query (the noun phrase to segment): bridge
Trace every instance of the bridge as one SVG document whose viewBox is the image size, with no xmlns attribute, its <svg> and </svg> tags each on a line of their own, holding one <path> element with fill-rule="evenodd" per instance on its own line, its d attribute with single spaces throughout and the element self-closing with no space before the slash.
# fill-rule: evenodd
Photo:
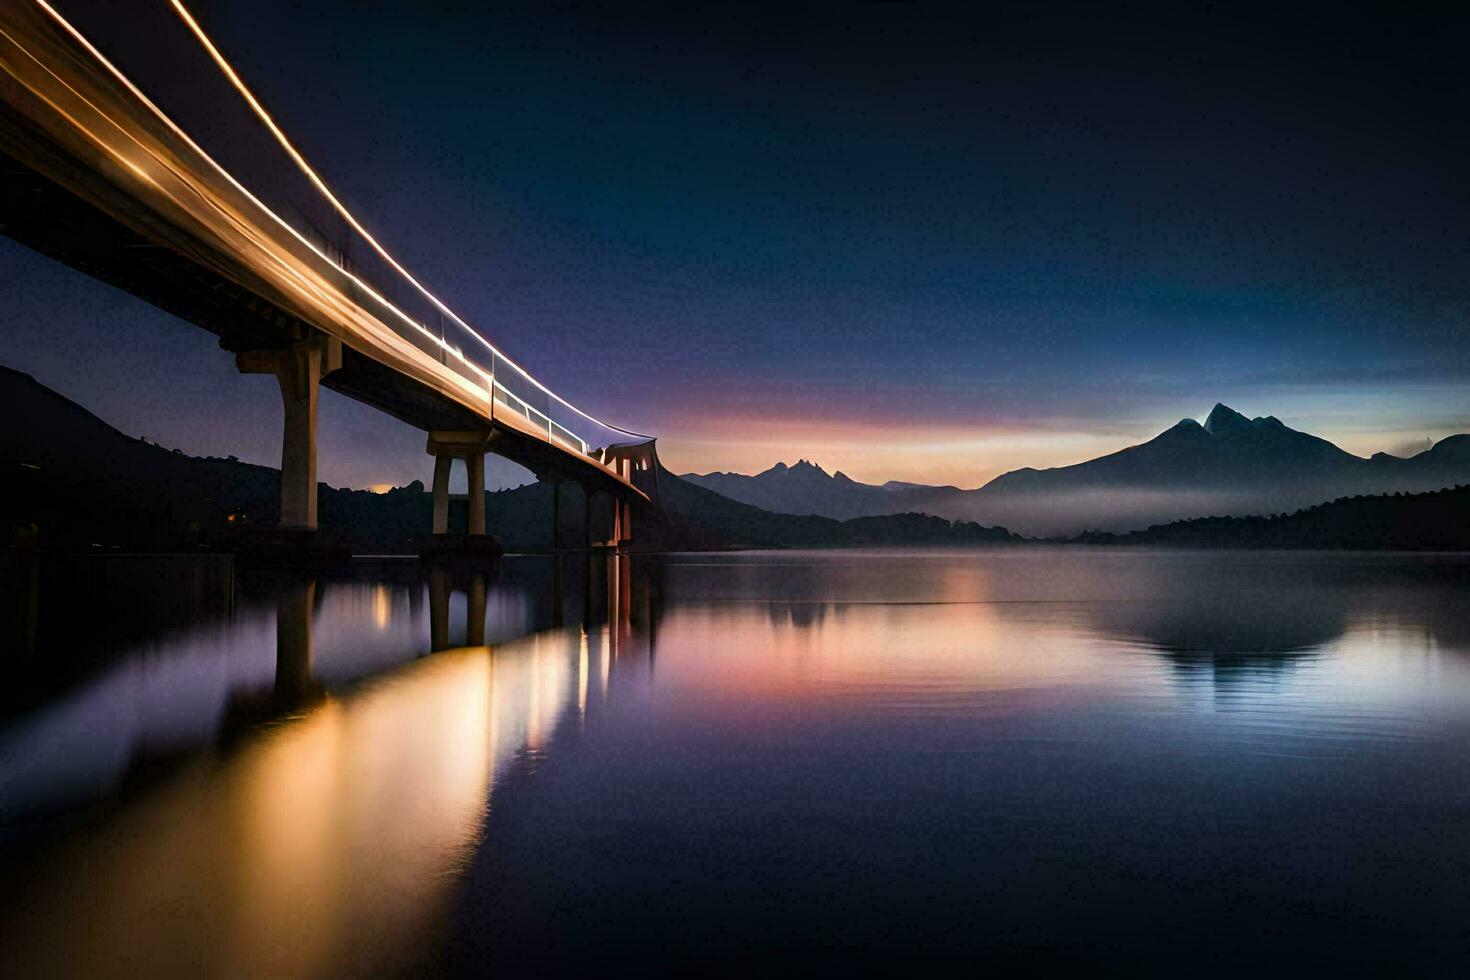
<svg viewBox="0 0 1470 980">
<path fill-rule="evenodd" d="M 0 232 L 215 334 L 242 372 L 274 375 L 284 405 L 280 523 L 297 540 L 309 539 L 317 524 L 317 401 L 322 384 L 428 432 L 426 450 L 435 457 L 433 540 L 447 541 L 450 470 L 457 458 L 469 468 L 469 540 L 485 540 L 484 456 L 491 452 L 521 464 L 544 482 L 578 482 L 586 492 L 590 543 L 617 546 L 631 541 L 633 507 L 656 501 L 658 465 L 654 438 L 613 426 L 574 406 L 518 365 L 420 283 L 343 203 L 287 136 L 203 28 L 179 0 L 70 9 L 59 0 L 0 0 Z M 219 125 L 209 127 L 219 149 L 203 147 L 158 99 L 183 87 L 210 110 L 248 120 L 226 140 Z M 165 50 L 189 85 L 156 83 L 149 94 L 132 75 L 154 67 Z M 146 42 L 125 71 L 102 51 L 98 32 L 106 32 L 109 52 Z M 140 24 L 145 13 L 166 12 L 167 24 Z"/>
</svg>

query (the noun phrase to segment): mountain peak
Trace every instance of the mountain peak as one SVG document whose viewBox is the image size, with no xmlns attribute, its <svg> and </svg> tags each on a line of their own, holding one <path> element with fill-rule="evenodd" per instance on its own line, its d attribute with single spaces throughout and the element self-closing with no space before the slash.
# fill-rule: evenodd
<svg viewBox="0 0 1470 980">
<path fill-rule="evenodd" d="M 1221 403 L 1217 403 L 1208 415 L 1203 427 L 1207 431 L 1214 435 L 1219 435 L 1232 431 L 1237 431 L 1250 426 L 1250 419 Z"/>
</svg>

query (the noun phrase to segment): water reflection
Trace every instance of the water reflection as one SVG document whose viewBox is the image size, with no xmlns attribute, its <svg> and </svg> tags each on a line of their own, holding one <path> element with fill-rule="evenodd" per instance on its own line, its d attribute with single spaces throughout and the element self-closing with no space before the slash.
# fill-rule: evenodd
<svg viewBox="0 0 1470 980">
<path fill-rule="evenodd" d="M 1197 948 L 1215 948 L 1234 967 L 1221 921 L 1276 963 L 1327 963 L 1368 941 L 1409 963 L 1447 954 L 1470 906 L 1456 883 L 1470 850 L 1456 820 L 1470 805 L 1461 747 L 1470 733 L 1470 583 L 1465 562 L 1441 557 L 1239 555 L 1015 549 L 993 552 L 804 553 L 508 560 L 502 567 L 367 566 L 346 577 L 233 577 L 194 623 L 172 623 L 0 729 L 0 804 L 11 840 L 0 942 L 15 973 L 271 975 L 600 971 L 611 961 L 654 969 L 751 966 L 803 950 L 814 967 L 956 962 L 1048 968 L 1109 963 L 1168 973 Z M 56 650 L 58 619 L 37 616 L 36 651 Z M 60 811 L 100 800 L 65 834 L 48 826 Z"/>
<path fill-rule="evenodd" d="M 9 682 L 0 687 L 0 718 L 68 687 L 106 664 L 126 645 L 152 643 L 197 625 L 201 620 L 229 618 L 241 587 L 229 556 L 199 556 L 182 561 L 168 556 L 126 555 L 86 560 L 0 554 L 0 643 Z"/>
<path fill-rule="evenodd" d="M 0 730 L 0 840 L 30 819 L 102 799 L 197 749 L 247 736 L 260 724 L 309 710 L 335 691 L 424 654 L 461 646 L 497 645 L 551 627 L 563 605 L 578 611 L 573 627 L 606 634 L 615 648 L 628 628 L 607 628 L 620 611 L 617 590 L 627 577 L 627 558 L 588 559 L 562 555 L 554 572 L 550 559 L 509 559 L 495 568 L 401 565 L 366 566 L 336 578 L 240 572 L 214 561 L 149 559 L 154 598 L 135 607 L 125 601 L 138 584 L 135 560 L 86 562 L 42 570 L 34 559 L 23 572 L 19 604 L 7 594 L 4 611 L 19 638 L 40 636 L 46 656 L 18 647 L 8 694 L 21 704 Z M 82 605 L 97 607 L 119 630 L 111 643 Z"/>
<path fill-rule="evenodd" d="M 1236 691 L 1270 684 L 1354 634 L 1387 629 L 1396 642 L 1424 643 L 1448 650 L 1470 649 L 1470 575 L 1465 562 L 1452 556 L 1424 557 L 1303 554 L 1088 552 L 1028 549 L 973 556 L 930 552 L 820 555 L 781 553 L 672 558 L 671 630 L 698 618 L 697 628 L 740 630 L 751 640 L 751 663 L 740 669 L 722 668 L 720 680 L 795 693 L 808 677 L 813 690 L 831 693 L 834 683 L 867 683 L 888 695 L 900 681 L 948 693 L 1060 682 L 1085 674 L 1106 685 L 1108 665 L 1097 657 L 1109 647 L 1152 654 L 1187 689 L 1209 688 L 1224 708 Z M 752 635 L 748 612 L 754 605 L 769 627 Z M 1126 662 L 1114 656 L 1110 667 L 1121 670 Z"/>
<path fill-rule="evenodd" d="M 124 813 L 122 819 L 47 858 L 45 873 L 34 880 L 36 903 L 8 925 L 4 944 L 22 975 L 113 975 L 324 975 L 339 969 L 362 973 L 375 965 L 387 967 L 432 920 L 445 878 L 475 842 L 497 756 L 503 761 L 534 705 L 495 695 L 494 687 L 517 687 L 517 677 L 495 677 L 487 652 L 465 650 L 416 665 L 382 689 L 344 701 L 332 700 L 249 744 L 222 767 L 197 766 Z M 523 673 L 529 666 L 522 657 L 517 665 L 499 665 L 501 674 Z"/>
<path fill-rule="evenodd" d="M 275 667 L 273 681 L 269 688 L 255 689 L 243 685 L 231 691 L 220 730 L 220 741 L 227 741 L 261 723 L 287 713 L 298 711 L 322 700 L 326 695 L 325 689 L 314 675 L 312 657 L 312 627 L 317 608 L 318 583 L 314 578 L 286 584 L 275 597 Z"/>
<path fill-rule="evenodd" d="M 429 568 L 418 588 L 413 570 L 391 570 L 386 581 L 280 580 L 246 612 L 132 657 L 60 705 L 45 709 L 8 731 L 0 753 L 0 794 L 9 821 L 84 797 L 109 768 L 120 786 L 137 755 L 94 753 L 111 732 L 124 745 L 146 702 L 199 698 L 200 659 L 234 675 L 214 688 L 225 702 L 218 737 L 237 745 L 224 757 L 191 761 L 156 787 L 130 796 L 124 809 L 20 862 L 19 886 L 34 897 L 0 927 L 9 968 L 21 974 L 320 975 L 409 970 L 437 922 L 453 874 L 476 844 L 498 773 L 533 765 L 560 727 L 606 695 L 609 665 L 628 638 L 617 617 L 633 607 L 627 560 L 613 557 L 570 576 L 537 568 Z M 344 632 L 351 645 L 377 633 L 412 655 L 427 591 L 430 650 L 441 651 L 344 690 Z M 572 597 L 584 614 L 573 627 L 536 634 L 533 609 L 566 606 L 566 596 L 529 594 L 536 583 L 595 582 L 595 598 Z M 89 780 L 46 786 L 58 748 L 87 742 Z M 483 645 L 488 632 L 531 634 L 491 649 Z M 370 652 L 356 660 L 357 670 L 378 670 L 380 655 Z M 467 642 L 449 650 L 451 634 Z M 134 745 L 149 738 L 134 729 Z"/>
</svg>

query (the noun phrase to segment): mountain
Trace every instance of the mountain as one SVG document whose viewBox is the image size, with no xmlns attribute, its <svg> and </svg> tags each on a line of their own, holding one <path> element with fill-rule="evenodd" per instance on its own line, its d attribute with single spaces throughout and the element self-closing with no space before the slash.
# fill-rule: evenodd
<svg viewBox="0 0 1470 980">
<path fill-rule="evenodd" d="M 157 550 L 227 548 L 243 527 L 275 523 L 279 471 L 229 458 L 195 458 L 126 435 L 26 375 L 0 368 L 0 510 L 10 544 L 66 550 Z M 828 475 L 810 462 L 766 472 L 767 482 L 796 471 L 794 485 L 872 495 L 929 494 L 943 505 L 997 509 L 1014 500 L 1031 512 L 1095 493 L 1125 501 L 1156 493 L 1172 507 L 1232 488 L 1239 494 L 1312 493 L 1326 483 L 1470 484 L 1470 436 L 1454 436 L 1409 459 L 1380 454 L 1364 460 L 1270 418 L 1249 420 L 1219 405 L 1203 426 L 1186 420 L 1147 443 L 1069 468 L 1015 471 L 976 491 L 907 485 L 878 487 Z M 1097 531 L 1075 538 L 1082 543 L 1246 547 L 1470 550 L 1470 485 L 1440 492 L 1378 496 L 1348 495 L 1286 516 L 1197 518 L 1119 534 Z M 742 547 L 820 547 L 1007 544 L 1021 540 L 1004 528 L 915 512 L 837 518 L 767 512 L 661 470 L 662 509 L 635 516 L 638 548 L 667 550 Z M 346 535 L 359 551 L 410 553 L 430 526 L 431 498 L 419 481 L 383 494 L 319 486 L 320 525 Z M 511 551 L 549 547 L 552 490 L 545 484 L 487 493 L 487 521 Z M 579 536 L 582 505 L 575 492 L 562 494 L 564 541 Z M 451 506 L 451 526 L 464 527 L 464 504 Z M 758 479 L 727 473 L 737 491 Z M 1265 507 L 1260 514 L 1293 509 Z"/>
<path fill-rule="evenodd" d="M 780 463 L 754 476 L 728 472 L 683 475 L 682 479 L 731 499 L 777 513 L 824 516 L 839 519 L 899 513 L 921 509 L 912 505 L 928 502 L 936 492 L 957 491 L 954 487 L 935 487 L 891 481 L 880 486 L 856 482 L 840 471 L 830 475 L 820 466 L 803 459 L 791 466 Z"/>
<path fill-rule="evenodd" d="M 867 515 L 843 520 L 817 515 L 801 515 L 773 512 L 728 497 L 688 479 L 661 470 L 660 485 L 667 520 L 700 527 L 733 544 L 752 547 L 792 546 L 797 547 L 1006 544 L 1020 540 L 1008 530 L 918 513 Z"/>
<path fill-rule="evenodd" d="M 0 366 L 0 531 L 0 545 L 75 551 L 226 550 L 252 527 L 273 525 L 278 515 L 279 470 L 226 458 L 196 458 L 125 435 L 86 410 L 21 373 Z M 645 510 L 634 517 L 637 548 L 675 550 L 745 547 L 897 545 L 963 545 L 1012 542 L 1010 532 L 919 514 L 900 514 L 843 522 L 828 518 L 769 513 L 685 482 L 665 471 L 660 474 L 663 510 Z M 340 533 L 360 552 L 412 554 L 431 525 L 432 499 L 419 480 L 383 494 L 318 485 L 320 528 Z M 510 551 L 550 547 L 552 487 L 540 483 L 487 494 L 487 523 Z M 562 493 L 562 540 L 581 540 L 583 505 L 576 492 Z M 464 528 L 466 504 L 451 502 L 451 527 Z"/>
<path fill-rule="evenodd" d="M 1325 439 L 1292 429 L 1273 417 L 1248 418 L 1218 403 L 1202 425 L 1187 418 L 1145 443 L 1083 463 L 1045 470 L 1025 469 L 1009 472 L 941 509 L 949 516 L 1009 518 L 1026 533 L 1071 535 L 1086 530 L 1124 531 L 1202 515 L 1241 516 L 1288 512 L 1340 497 L 1400 492 L 1418 493 L 1470 482 L 1470 435 L 1453 436 L 1408 459 L 1381 453 L 1367 459 L 1350 454 Z"/>
<path fill-rule="evenodd" d="M 1202 425 L 1187 418 L 1145 443 L 1078 464 L 1043 470 L 1028 468 L 1011 471 L 974 490 L 910 484 L 864 485 L 804 461 L 791 468 L 781 464 L 753 477 L 727 473 L 686 476 L 687 480 L 742 501 L 776 511 L 843 517 L 913 511 L 952 519 L 1003 525 L 1026 535 L 1071 536 L 1087 530 L 1124 531 L 1207 514 L 1234 516 L 1291 511 L 1337 497 L 1394 492 L 1426 492 L 1470 481 L 1470 435 L 1451 436 L 1410 458 L 1380 453 L 1366 460 L 1345 451 L 1325 439 L 1292 429 L 1273 417 L 1248 418 L 1218 403 Z"/>
</svg>

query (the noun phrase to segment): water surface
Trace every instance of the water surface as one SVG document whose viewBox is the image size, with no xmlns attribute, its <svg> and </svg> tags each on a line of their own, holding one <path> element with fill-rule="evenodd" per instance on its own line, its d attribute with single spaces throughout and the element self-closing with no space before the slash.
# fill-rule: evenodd
<svg viewBox="0 0 1470 980">
<path fill-rule="evenodd" d="M 635 969 L 741 973 L 812 969 L 1114 968 L 1156 974 L 1340 968 L 1385 974 L 1470 967 L 1470 564 L 1453 557 L 1016 548 L 974 552 L 794 552 L 609 559 L 514 558 L 483 572 L 368 564 L 334 578 L 271 575 L 188 561 L 87 571 L 16 568 L 16 696 L 0 731 L 0 810 L 11 901 L 0 915 L 0 947 L 23 972 L 84 974 L 603 973 Z"/>
</svg>

